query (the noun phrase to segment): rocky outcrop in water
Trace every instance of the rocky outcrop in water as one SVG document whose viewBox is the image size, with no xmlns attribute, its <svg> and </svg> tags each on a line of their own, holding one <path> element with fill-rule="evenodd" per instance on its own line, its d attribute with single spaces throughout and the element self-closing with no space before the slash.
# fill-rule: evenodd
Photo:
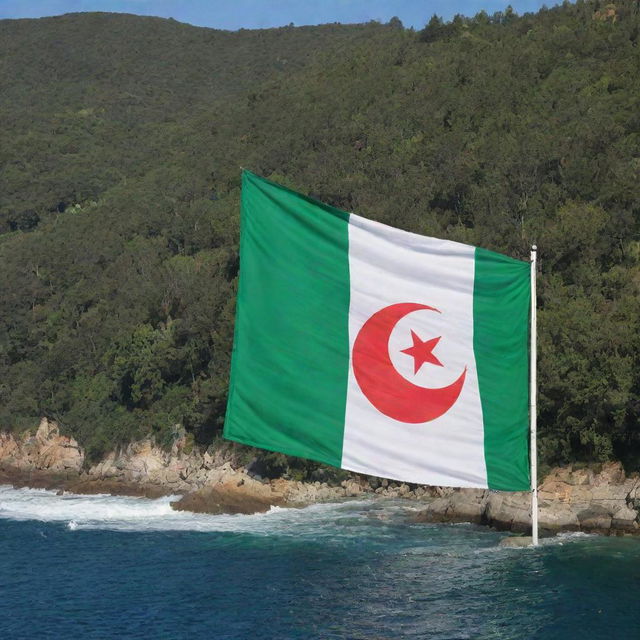
<svg viewBox="0 0 640 640">
<path fill-rule="evenodd" d="M 560 531 L 580 531 L 610 534 L 640 534 L 639 512 L 640 508 L 640 478 L 636 475 L 627 477 L 620 463 L 613 462 L 592 468 L 575 468 L 571 466 L 554 469 L 544 480 L 539 489 L 539 523 L 542 534 L 551 534 Z M 440 495 L 414 516 L 414 522 L 474 522 L 517 532 L 528 532 L 531 526 L 530 493 L 514 493 L 473 490 L 440 489 Z"/>
<path fill-rule="evenodd" d="M 214 514 L 227 513 L 231 514 L 244 513 L 262 513 L 268 511 L 274 506 L 285 506 L 287 502 L 284 494 L 268 483 L 264 484 L 240 473 L 232 474 L 227 478 L 187 494 L 179 500 L 172 503 L 172 507 L 177 510 Z"/>
<path fill-rule="evenodd" d="M 73 438 L 62 435 L 56 423 L 43 418 L 35 433 L 27 432 L 19 436 L 0 433 L 0 482 L 20 486 L 43 487 L 78 493 L 105 493 L 153 497 L 172 495 L 182 496 L 171 504 L 175 509 L 207 513 L 252 513 L 266 511 L 274 506 L 301 506 L 313 503 L 362 496 L 413 500 L 417 509 L 412 517 L 413 522 L 471 522 L 517 532 L 527 532 L 530 528 L 530 494 L 419 486 L 353 475 L 336 487 L 322 482 L 298 482 L 283 478 L 268 480 L 250 473 L 231 459 L 227 451 L 202 452 L 196 448 L 188 449 L 185 436 L 177 438 L 170 450 L 164 450 L 149 440 L 133 443 L 121 450 L 110 454 L 98 464 L 86 469 L 84 451 Z M 613 534 L 640 534 L 640 477 L 635 475 L 627 477 L 620 463 L 610 463 L 593 468 L 562 467 L 554 469 L 539 487 L 541 533 L 563 531 L 583 531 Z"/>
</svg>

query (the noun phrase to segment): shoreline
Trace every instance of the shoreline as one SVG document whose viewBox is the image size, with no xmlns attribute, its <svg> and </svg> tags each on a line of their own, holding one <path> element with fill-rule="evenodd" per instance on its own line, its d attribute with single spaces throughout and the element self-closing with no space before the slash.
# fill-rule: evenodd
<svg viewBox="0 0 640 640">
<path fill-rule="evenodd" d="M 497 492 L 489 490 L 418 486 L 352 474 L 338 486 L 317 482 L 302 482 L 283 478 L 265 479 L 234 463 L 227 452 L 204 453 L 195 448 L 186 452 L 185 438 L 178 438 L 169 452 L 147 440 L 132 443 L 121 451 L 111 453 L 96 465 L 86 469 L 84 452 L 75 440 L 60 434 L 58 425 L 43 418 L 35 432 L 26 432 L 21 436 L 0 432 L 0 483 L 19 488 L 39 488 L 79 494 L 104 494 L 153 498 L 171 495 L 181 495 L 171 506 L 177 510 L 214 514 L 267 512 L 272 506 L 299 507 L 322 502 L 333 502 L 351 497 L 404 498 L 414 511 L 407 521 L 414 523 L 444 523 L 469 522 L 519 534 L 530 533 L 530 492 Z M 571 466 L 554 468 L 539 486 L 539 518 L 541 536 L 579 531 L 606 535 L 640 535 L 640 475 L 626 475 L 620 463 L 611 462 L 586 468 Z"/>
</svg>

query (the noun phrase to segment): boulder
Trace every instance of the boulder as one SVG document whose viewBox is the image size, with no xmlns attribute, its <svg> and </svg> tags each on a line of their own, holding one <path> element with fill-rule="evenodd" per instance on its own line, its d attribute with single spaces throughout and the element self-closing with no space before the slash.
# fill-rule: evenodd
<svg viewBox="0 0 640 640">
<path fill-rule="evenodd" d="M 415 513 L 410 519 L 414 522 L 469 522 L 478 524 L 483 522 L 486 505 L 486 491 L 479 489 L 469 489 L 433 499 L 427 504 L 426 508 Z"/>
<path fill-rule="evenodd" d="M 499 543 L 499 547 L 514 548 L 530 547 L 533 543 L 533 540 L 531 536 L 510 536 L 502 539 Z"/>
<path fill-rule="evenodd" d="M 628 506 L 624 506 L 617 510 L 612 516 L 611 525 L 612 529 L 622 531 L 637 531 L 640 527 L 638 520 L 639 516 L 638 511 Z"/>
<path fill-rule="evenodd" d="M 607 508 L 597 504 L 593 504 L 577 513 L 577 517 L 582 530 L 593 531 L 605 531 L 611 528 L 612 520 L 611 512 Z"/>
<path fill-rule="evenodd" d="M 528 532 L 531 528 L 531 498 L 529 492 L 491 492 L 487 499 L 484 518 L 489 525 L 502 530 L 511 530 L 517 532 Z"/>
<path fill-rule="evenodd" d="M 566 503 L 550 500 L 539 501 L 539 520 L 540 528 L 549 532 L 568 531 L 576 531 L 580 529 L 580 524 L 576 512 L 568 507 Z"/>
<path fill-rule="evenodd" d="M 203 487 L 186 495 L 179 500 L 171 503 L 172 508 L 179 511 L 189 511 L 197 513 L 222 514 L 249 514 L 266 512 L 273 506 L 283 506 L 285 502 L 284 496 L 269 485 L 264 485 L 247 476 L 241 480 L 232 479 Z"/>
<path fill-rule="evenodd" d="M 404 483 L 403 483 L 399 486 L 398 490 L 398 494 L 402 497 L 406 497 L 410 492 L 410 489 L 408 485 Z"/>
<path fill-rule="evenodd" d="M 354 497 L 358 496 L 363 493 L 363 489 L 361 485 L 355 480 L 347 480 L 341 483 L 344 489 L 346 497 Z"/>
</svg>

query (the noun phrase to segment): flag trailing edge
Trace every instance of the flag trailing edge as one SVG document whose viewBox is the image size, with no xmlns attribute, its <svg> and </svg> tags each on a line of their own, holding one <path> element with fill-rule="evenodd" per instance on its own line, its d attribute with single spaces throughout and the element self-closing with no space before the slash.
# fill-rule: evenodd
<svg viewBox="0 0 640 640">
<path fill-rule="evenodd" d="M 247 172 L 242 172 L 240 270 L 229 395 L 224 431 L 225 438 L 253 446 L 315 460 L 348 470 L 415 483 L 461 487 L 477 487 L 511 491 L 529 491 L 528 412 L 528 327 L 531 285 L 529 264 L 483 249 L 406 232 L 339 210 Z"/>
</svg>

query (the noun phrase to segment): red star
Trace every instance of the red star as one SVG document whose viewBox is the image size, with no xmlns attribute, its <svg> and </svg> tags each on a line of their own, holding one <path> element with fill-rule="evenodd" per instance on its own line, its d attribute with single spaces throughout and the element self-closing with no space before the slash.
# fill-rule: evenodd
<svg viewBox="0 0 640 640">
<path fill-rule="evenodd" d="M 425 341 L 422 341 L 418 335 L 411 329 L 411 333 L 413 341 L 413 346 L 403 350 L 401 352 L 412 356 L 414 359 L 414 375 L 418 372 L 422 365 L 426 362 L 439 366 L 443 366 L 439 360 L 432 352 L 435 347 L 441 338 L 442 336 Z"/>
</svg>

